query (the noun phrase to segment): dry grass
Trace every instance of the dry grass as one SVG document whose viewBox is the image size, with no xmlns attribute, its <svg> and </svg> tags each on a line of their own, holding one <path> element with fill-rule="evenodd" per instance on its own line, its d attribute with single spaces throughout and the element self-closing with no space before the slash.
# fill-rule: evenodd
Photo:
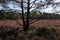
<svg viewBox="0 0 60 40">
<path fill-rule="evenodd" d="M 30 25 L 31 26 L 39 26 L 37 27 L 46 26 L 53 26 L 60 27 L 60 20 L 39 20 Z M 16 21 L 16 20 L 0 20 L 0 26 L 20 26 Z M 17 20 L 21 25 L 23 24 L 22 21 L 23 20 Z"/>
</svg>

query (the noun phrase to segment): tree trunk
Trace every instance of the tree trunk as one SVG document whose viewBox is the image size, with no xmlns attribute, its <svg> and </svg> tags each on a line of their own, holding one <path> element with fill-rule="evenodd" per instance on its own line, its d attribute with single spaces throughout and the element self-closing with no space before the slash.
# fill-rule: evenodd
<svg viewBox="0 0 60 40">
<path fill-rule="evenodd" d="M 22 12 L 22 17 L 23 25 L 23 29 L 25 29 L 25 22 L 24 15 L 23 4 L 23 0 L 21 0 L 21 4 Z"/>
<path fill-rule="evenodd" d="M 27 6 L 28 4 L 27 8 L 27 12 L 26 16 L 27 14 L 26 19 L 25 21 L 24 15 L 23 4 L 23 0 L 21 0 L 21 2 L 22 14 L 23 26 L 24 31 L 28 31 L 29 27 L 29 19 L 30 9 L 29 5 L 30 7 L 30 0 L 28 0 L 28 3 Z"/>
<path fill-rule="evenodd" d="M 30 0 L 28 0 L 27 12 L 26 21 L 26 25 L 24 30 L 27 31 L 29 28 L 29 21 L 30 9 Z"/>
</svg>

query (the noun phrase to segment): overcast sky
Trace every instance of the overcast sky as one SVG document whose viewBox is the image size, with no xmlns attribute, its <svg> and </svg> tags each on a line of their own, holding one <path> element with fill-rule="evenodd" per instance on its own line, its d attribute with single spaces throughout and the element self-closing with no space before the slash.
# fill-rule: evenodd
<svg viewBox="0 0 60 40">
<path fill-rule="evenodd" d="M 40 9 L 41 12 L 45 12 L 52 13 L 56 11 L 60 11 L 60 5 L 57 6 L 59 7 L 54 8 L 50 5 L 49 4 L 48 8 L 42 9 Z M 15 10 L 15 11 L 18 10 L 18 11 L 21 10 L 20 5 L 19 3 L 15 3 L 11 1 L 10 4 L 8 1 L 8 4 L 7 4 L 9 8 Z M 0 10 L 4 9 L 3 8 L 2 4 L 0 2 Z M 55 4 L 57 2 L 60 2 L 60 0 L 54 0 Z M 33 0 L 30 1 L 32 2 Z M 28 0 L 24 0 L 26 1 Z M 42 0 L 43 1 L 45 0 Z M 39 0 L 39 1 L 40 1 L 40 0 Z"/>
<path fill-rule="evenodd" d="M 53 6 L 51 5 L 49 5 L 48 8 L 42 9 L 39 11 L 44 12 L 53 13 L 59 11 L 60 11 L 60 3 L 59 6 L 58 4 L 56 8 L 51 7 Z M 60 2 L 60 0 L 54 0 L 54 3 L 56 3 Z"/>
</svg>

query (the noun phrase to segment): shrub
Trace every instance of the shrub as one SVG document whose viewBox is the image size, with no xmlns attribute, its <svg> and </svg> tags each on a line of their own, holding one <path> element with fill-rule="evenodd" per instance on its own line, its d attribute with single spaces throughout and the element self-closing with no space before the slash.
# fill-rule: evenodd
<svg viewBox="0 0 60 40">
<path fill-rule="evenodd" d="M 36 31 L 36 36 L 44 37 L 48 39 L 49 40 L 54 40 L 55 38 L 54 39 L 55 33 L 56 32 L 54 28 L 50 29 L 42 27 L 43 28 L 38 28 Z"/>
<path fill-rule="evenodd" d="M 3 40 L 56 40 L 57 36 L 56 38 L 57 33 L 56 35 L 56 30 L 53 28 L 47 29 L 49 28 L 44 27 L 40 28 L 31 27 L 33 28 L 29 27 L 31 28 L 26 32 L 22 30 L 21 32 L 20 28 L 8 27 L 7 26 L 5 27 L 1 26 L 0 29 L 0 38 Z M 60 37 L 57 38 L 60 39 Z"/>
<path fill-rule="evenodd" d="M 0 38 L 3 40 L 8 40 L 8 39 L 12 40 L 13 38 L 13 40 L 17 39 L 18 36 L 19 28 L 15 28 L 11 27 L 13 28 L 3 27 L 1 25 L 0 30 Z M 7 30 L 7 28 L 8 28 L 8 29 Z M 11 30 L 8 30 L 9 29 Z"/>
</svg>

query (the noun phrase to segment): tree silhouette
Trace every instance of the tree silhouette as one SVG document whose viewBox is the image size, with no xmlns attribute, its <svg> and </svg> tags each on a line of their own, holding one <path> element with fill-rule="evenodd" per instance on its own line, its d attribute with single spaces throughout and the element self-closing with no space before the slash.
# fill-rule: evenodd
<svg viewBox="0 0 60 40">
<path fill-rule="evenodd" d="M 22 3 L 23 4 L 23 3 L 27 3 L 27 12 L 26 17 L 24 22 L 23 20 L 23 26 L 24 24 L 23 28 L 24 26 L 24 31 L 27 31 L 30 24 L 34 23 L 35 22 L 39 20 L 37 19 L 32 20 L 34 21 L 29 22 L 29 17 L 31 12 L 36 11 L 36 9 L 41 9 L 42 7 L 48 8 L 49 5 L 52 4 L 52 7 L 56 8 L 57 6 L 57 4 L 60 4 L 60 3 L 56 3 L 55 4 L 53 0 L 44 0 L 48 3 L 43 3 L 43 1 L 41 0 L 41 1 L 36 3 L 36 1 L 37 1 L 39 0 L 34 0 L 34 1 L 30 3 L 31 0 L 27 0 L 27 2 L 23 2 L 25 1 L 22 2 L 23 1 L 21 0 Z M 23 5 L 20 5 L 22 6 L 22 11 L 25 11 L 23 9 L 24 9 Z M 24 13 L 23 15 L 24 12 L 22 12 L 22 17 L 24 17 Z M 31 8 L 35 8 L 34 9 L 30 11 L 30 9 L 33 9 Z M 36 8 L 33 7 L 33 6 L 34 4 Z M 32 6 L 31 5 L 30 7 L 31 3 L 33 3 Z M 45 19 L 46 17 L 47 13 L 46 15 L 45 13 Z M 55 5 L 56 5 L 56 6 L 55 7 Z M 45 7 L 45 6 L 46 6 L 47 7 Z M 56 12 L 55 11 L 55 13 L 56 13 Z M 24 21 L 24 18 L 23 19 Z"/>
<path fill-rule="evenodd" d="M 53 0 L 45 0 L 45 2 L 44 2 L 41 0 L 42 1 L 36 0 L 35 0 L 31 2 L 30 1 L 32 0 L 26 0 L 28 1 L 21 0 L 17 1 L 18 0 L 12 0 L 15 1 L 18 3 L 22 4 L 20 5 L 21 9 L 22 16 L 23 26 L 24 31 L 27 31 L 29 29 L 29 25 L 33 23 L 39 19 L 35 19 L 31 21 L 29 21 L 30 13 L 33 13 L 34 11 L 38 11 L 43 8 L 48 8 L 49 5 L 52 5 L 53 8 L 56 8 L 58 4 L 60 4 L 60 3 L 56 3 L 55 4 Z M 25 11 L 27 11 L 26 14 L 26 16 L 24 15 Z M 60 11 L 56 11 L 55 13 L 60 12 Z M 7 1 L 2 0 L 5 2 Z M 26 3 L 27 5 L 28 6 L 25 5 Z M 38 2 L 37 3 L 37 1 L 38 1 Z M 6 9 L 6 6 L 5 7 Z M 24 7 L 25 6 L 27 7 Z M 33 8 L 34 8 L 34 9 L 33 10 Z M 46 16 L 45 15 L 45 17 L 46 17 Z M 38 18 L 39 18 L 39 17 L 38 16 Z"/>
</svg>

